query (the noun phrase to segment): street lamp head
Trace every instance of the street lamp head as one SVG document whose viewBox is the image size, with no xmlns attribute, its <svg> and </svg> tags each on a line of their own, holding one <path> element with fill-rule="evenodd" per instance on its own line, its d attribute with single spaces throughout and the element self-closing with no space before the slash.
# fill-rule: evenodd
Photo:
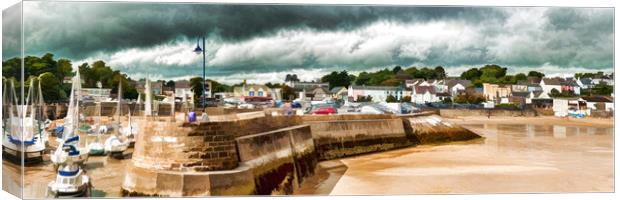
<svg viewBox="0 0 620 200">
<path fill-rule="evenodd" d="M 195 53 L 198 54 L 202 53 L 203 50 L 201 48 L 199 44 L 199 39 L 197 42 L 197 45 L 195 49 L 194 50 Z"/>
</svg>

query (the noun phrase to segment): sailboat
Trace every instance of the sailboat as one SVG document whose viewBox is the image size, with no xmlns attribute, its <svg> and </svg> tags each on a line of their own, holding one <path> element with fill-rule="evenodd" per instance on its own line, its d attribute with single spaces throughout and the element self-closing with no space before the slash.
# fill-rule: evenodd
<svg viewBox="0 0 620 200">
<path fill-rule="evenodd" d="M 106 132 L 106 130 L 101 128 L 105 128 L 105 126 L 100 126 L 101 110 L 101 103 L 97 102 L 96 108 L 98 117 L 96 120 L 94 127 L 95 130 L 93 134 L 95 137 L 94 141 L 93 141 L 88 144 L 89 154 L 89 155 L 93 156 L 104 155 L 104 146 L 100 140 L 101 140 L 100 136 Z"/>
<path fill-rule="evenodd" d="M 5 123 L 5 128 L 3 132 L 3 157 L 17 164 L 21 164 L 22 157 L 25 163 L 33 164 L 42 162 L 47 137 L 43 129 L 43 107 L 44 103 L 40 89 L 40 83 L 37 85 L 39 88 L 35 88 L 35 82 L 39 82 L 37 78 L 30 79 L 30 84 L 27 96 L 24 103 L 19 105 L 17 96 L 14 87 L 14 83 L 11 79 L 9 86 L 9 90 L 4 93 L 5 101 L 8 117 Z"/>
<path fill-rule="evenodd" d="M 126 137 L 129 142 L 129 147 L 133 147 L 135 143 L 135 139 L 138 132 L 138 129 L 137 124 L 132 122 L 132 116 L 131 111 L 129 111 L 128 116 L 128 124 L 126 127 L 122 127 L 121 130 L 120 130 L 123 136 Z"/>
<path fill-rule="evenodd" d="M 78 145 L 81 137 L 77 134 L 79 122 L 79 104 L 81 96 L 80 94 L 81 86 L 81 79 L 78 69 L 72 81 L 72 85 L 67 115 L 64 120 L 64 127 L 62 130 L 62 137 L 56 150 L 50 156 L 51 161 L 57 166 L 58 166 L 66 162 L 82 164 L 88 159 L 88 150 L 85 148 L 79 148 Z"/>
<path fill-rule="evenodd" d="M 115 158 L 124 158 L 123 153 L 129 146 L 129 141 L 121 133 L 122 128 L 118 128 L 120 129 L 116 129 L 116 133 L 111 135 L 104 143 L 105 151 L 110 153 L 110 157 L 111 156 Z M 122 109 L 122 82 L 119 80 L 118 95 L 117 113 L 116 113 L 119 126 L 122 127 L 121 119 Z"/>
</svg>

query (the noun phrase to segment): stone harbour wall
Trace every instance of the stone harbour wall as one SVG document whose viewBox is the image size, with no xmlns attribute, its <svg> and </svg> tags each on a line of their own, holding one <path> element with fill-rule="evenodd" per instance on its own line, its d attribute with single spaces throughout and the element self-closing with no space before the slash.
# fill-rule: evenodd
<svg viewBox="0 0 620 200">
<path fill-rule="evenodd" d="M 320 160 L 325 160 L 360 154 L 388 150 L 412 145 L 408 139 L 404 129 L 402 120 L 398 118 L 390 118 L 386 119 L 352 120 L 320 121 L 308 121 L 303 123 L 310 125 L 312 133 Z"/>
<path fill-rule="evenodd" d="M 200 140 L 191 136 L 198 132 L 224 133 L 229 131 L 220 123 L 202 123 L 190 130 L 186 140 L 177 140 L 178 144 L 165 147 L 160 149 L 177 147 L 185 150 L 174 150 L 170 153 L 164 153 L 152 148 L 149 153 L 144 152 L 143 146 L 136 142 L 136 151 L 143 151 L 134 157 L 126 172 L 122 189 L 124 196 L 167 196 L 172 197 L 218 195 L 291 194 L 293 189 L 306 177 L 313 174 L 317 161 L 310 129 L 307 125 L 292 126 L 261 133 L 247 135 L 233 139 L 231 149 L 225 148 L 226 154 L 220 154 L 217 149 L 202 150 L 197 153 L 210 153 L 218 158 L 188 156 L 188 150 L 196 148 L 198 142 L 192 144 L 192 140 Z M 154 159 L 167 163 L 180 162 L 175 165 L 155 163 Z M 164 147 L 157 143 L 152 141 L 151 145 Z M 150 162 L 144 158 L 145 154 L 149 155 Z M 234 166 L 225 164 L 234 160 Z M 183 129 L 176 129 L 177 132 L 183 132 Z M 180 143 L 188 144 L 185 148 Z M 210 136 L 201 136 L 205 138 L 210 138 Z"/>
<path fill-rule="evenodd" d="M 314 169 L 317 163 L 312 136 L 308 125 L 299 125 L 263 133 L 240 137 L 236 139 L 239 154 L 240 162 L 250 167 L 254 178 L 255 187 L 253 194 L 261 195 L 282 194 L 292 194 L 293 190 L 306 177 L 314 174 Z"/>
<path fill-rule="evenodd" d="M 122 190 L 125 196 L 167 196 L 171 197 L 221 195 L 261 195 L 290 194 L 307 177 L 313 175 L 318 161 L 381 151 L 427 143 L 471 139 L 479 136 L 454 125 L 443 123 L 439 116 L 351 115 L 271 116 L 260 111 L 256 112 L 234 113 L 208 116 L 211 121 L 189 123 L 184 120 L 185 115 L 178 113 L 175 121 L 170 117 L 150 117 L 135 119 L 140 124 L 132 160 L 127 168 Z"/>
<path fill-rule="evenodd" d="M 420 116 L 412 118 L 403 118 L 403 123 L 407 134 L 407 138 L 414 143 L 419 144 L 432 144 L 446 142 L 470 140 L 480 138 L 482 137 L 465 128 L 445 121 L 438 115 L 431 115 L 429 116 Z"/>
</svg>

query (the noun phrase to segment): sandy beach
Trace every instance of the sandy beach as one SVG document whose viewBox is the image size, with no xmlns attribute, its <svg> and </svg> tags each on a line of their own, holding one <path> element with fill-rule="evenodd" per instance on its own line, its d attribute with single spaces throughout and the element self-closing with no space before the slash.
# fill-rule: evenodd
<svg viewBox="0 0 620 200">
<path fill-rule="evenodd" d="M 614 192 L 613 136 L 613 119 L 566 119 L 550 117 L 493 117 L 489 120 L 485 117 L 468 117 L 447 120 L 461 125 L 483 136 L 483 139 L 437 145 L 425 145 L 340 159 L 336 160 L 343 165 L 334 170 L 324 169 L 319 172 L 319 179 L 324 181 L 318 183 L 314 180 L 302 183 L 302 189 L 296 194 L 345 195 L 436 194 L 540 193 L 601 192 Z"/>
</svg>

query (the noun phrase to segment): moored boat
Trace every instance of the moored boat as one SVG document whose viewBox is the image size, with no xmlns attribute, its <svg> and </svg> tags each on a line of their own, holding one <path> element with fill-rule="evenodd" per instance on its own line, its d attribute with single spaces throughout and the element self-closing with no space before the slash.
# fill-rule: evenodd
<svg viewBox="0 0 620 200">
<path fill-rule="evenodd" d="M 40 87 L 40 81 L 36 78 L 31 79 L 28 94 L 23 104 L 19 104 L 15 90 L 13 81 L 9 81 L 11 84 L 3 84 L 7 90 L 3 94 L 3 109 L 6 109 L 6 118 L 3 118 L 3 133 L 2 150 L 3 158 L 17 164 L 26 164 L 34 164 L 43 162 L 43 154 L 45 150 L 47 141 L 47 132 L 44 131 L 44 121 L 42 111 L 44 103 Z M 35 87 L 35 82 L 38 82 L 37 87 Z"/>
<path fill-rule="evenodd" d="M 57 175 L 55 180 L 48 183 L 47 196 L 56 198 L 61 197 L 90 197 L 91 186 L 90 177 L 85 174 L 84 170 L 80 168 L 77 164 L 73 163 L 69 163 L 62 166 L 57 169 Z"/>
</svg>

